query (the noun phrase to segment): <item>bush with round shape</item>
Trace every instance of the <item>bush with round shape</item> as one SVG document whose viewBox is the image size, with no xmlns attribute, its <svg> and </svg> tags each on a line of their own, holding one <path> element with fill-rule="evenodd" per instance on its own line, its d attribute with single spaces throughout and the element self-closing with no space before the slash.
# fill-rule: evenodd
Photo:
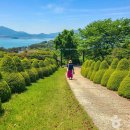
<svg viewBox="0 0 130 130">
<path fill-rule="evenodd" d="M 124 97 L 130 99 L 130 71 L 129 73 L 123 80 L 120 85 L 118 89 L 118 93 L 119 95 Z"/>
<path fill-rule="evenodd" d="M 15 64 L 13 60 L 10 56 L 4 56 L 6 57 L 2 58 L 0 66 L 1 71 L 12 73 L 13 72 L 17 72 L 17 69 Z"/>
<path fill-rule="evenodd" d="M 91 65 L 90 69 L 88 73 L 87 77 L 89 80 L 91 76 L 94 68 L 95 62 L 93 61 Z"/>
<path fill-rule="evenodd" d="M 127 59 L 123 59 L 121 60 L 120 60 L 115 71 L 113 72 L 109 79 L 107 84 L 107 88 L 111 90 L 117 91 L 120 85 L 120 84 L 124 78 L 125 78 L 128 73 L 129 69 L 129 63 Z"/>
<path fill-rule="evenodd" d="M 34 59 L 32 63 L 32 67 L 37 68 L 39 68 L 38 60 Z"/>
<path fill-rule="evenodd" d="M 24 60 L 23 58 L 22 64 L 25 70 L 26 69 L 31 69 L 31 63 L 26 57 Z"/>
<path fill-rule="evenodd" d="M 108 64 L 105 60 L 101 62 L 99 69 L 96 73 L 94 77 L 94 81 L 93 79 L 94 83 L 100 84 L 103 76 L 105 72 L 108 68 L 110 66 Z"/>
<path fill-rule="evenodd" d="M 13 57 L 14 62 L 16 66 L 18 72 L 24 71 L 24 69 L 21 61 L 19 57 L 18 56 L 14 56 L 16 57 Z"/>
<path fill-rule="evenodd" d="M 1 98 L 0 101 L 0 114 L 2 111 L 2 107 Z"/>
<path fill-rule="evenodd" d="M 33 72 L 34 71 L 36 79 L 37 81 L 39 79 L 39 75 L 37 69 L 36 68 L 32 68 Z"/>
<path fill-rule="evenodd" d="M 84 77 L 85 75 L 85 68 L 87 68 L 89 60 L 86 60 L 83 64 L 81 68 L 81 73 Z"/>
<path fill-rule="evenodd" d="M 39 64 L 39 67 L 45 67 L 44 62 L 43 60 L 40 60 L 38 64 Z"/>
<path fill-rule="evenodd" d="M 19 93 L 27 89 L 26 88 L 25 86 L 26 86 L 24 77 L 19 73 L 4 73 L 3 75 L 3 79 L 6 81 L 10 88 L 12 93 Z"/>
<path fill-rule="evenodd" d="M 21 75 L 24 77 L 26 85 L 27 86 L 31 85 L 31 81 L 29 75 L 26 71 L 22 72 L 21 71 Z"/>
<path fill-rule="evenodd" d="M 1 80 L 0 83 L 0 96 L 1 102 L 3 102 L 8 101 L 11 97 L 11 91 L 7 83 L 6 82 L 6 81 Z"/>
<path fill-rule="evenodd" d="M 37 68 L 38 73 L 39 77 L 39 78 L 43 78 L 44 77 L 43 74 L 42 68 Z"/>
<path fill-rule="evenodd" d="M 116 68 L 119 61 L 117 58 L 113 59 L 112 63 L 111 64 L 111 65 L 107 71 L 106 69 L 105 75 L 104 73 L 103 77 L 101 81 L 101 85 L 106 86 L 109 79 L 112 74 Z"/>
<path fill-rule="evenodd" d="M 87 68 L 85 67 L 84 73 L 84 77 L 87 77 L 89 71 L 92 63 L 93 61 L 94 60 L 89 60 L 88 63 Z"/>
<path fill-rule="evenodd" d="M 102 62 L 98 60 L 95 64 L 94 67 L 94 69 L 91 75 L 90 80 L 92 80 L 92 82 L 96 73 L 99 69 L 101 63 Z"/>
</svg>

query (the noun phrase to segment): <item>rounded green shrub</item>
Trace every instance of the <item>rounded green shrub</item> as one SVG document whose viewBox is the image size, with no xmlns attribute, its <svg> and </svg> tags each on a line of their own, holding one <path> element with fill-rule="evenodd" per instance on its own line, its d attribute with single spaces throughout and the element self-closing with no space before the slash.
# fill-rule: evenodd
<svg viewBox="0 0 130 130">
<path fill-rule="evenodd" d="M 21 74 L 24 78 L 25 80 L 26 86 L 29 86 L 31 83 L 31 81 L 28 73 L 25 71 L 26 72 L 21 72 Z"/>
<path fill-rule="evenodd" d="M 95 64 L 94 67 L 94 69 L 91 75 L 90 80 L 92 80 L 92 82 L 96 73 L 99 69 L 101 63 L 102 62 L 98 60 Z"/>
<path fill-rule="evenodd" d="M 106 86 L 109 79 L 112 73 L 113 73 L 117 66 L 119 60 L 116 58 L 115 59 L 114 58 L 111 64 L 111 65 L 107 71 L 106 69 L 105 75 L 104 73 L 103 77 L 101 81 L 101 85 Z"/>
<path fill-rule="evenodd" d="M 1 98 L 0 101 L 0 113 L 2 111 L 2 107 Z"/>
<path fill-rule="evenodd" d="M 94 60 L 89 60 L 88 63 L 87 68 L 85 67 L 84 73 L 84 77 L 87 77 L 89 71 L 92 63 L 93 61 Z"/>
<path fill-rule="evenodd" d="M 130 99 L 130 71 L 128 75 L 128 76 L 125 77 L 121 83 L 118 89 L 118 93 L 119 95 L 124 97 Z"/>
<path fill-rule="evenodd" d="M 43 78 L 44 76 L 43 77 L 43 72 L 42 68 L 37 68 L 38 73 L 39 77 L 39 78 Z"/>
<path fill-rule="evenodd" d="M 22 64 L 25 70 L 26 69 L 31 69 L 31 63 L 26 57 L 24 60 L 23 58 Z"/>
<path fill-rule="evenodd" d="M 108 64 L 105 60 L 101 62 L 99 69 L 96 73 L 93 80 L 94 82 L 95 83 L 100 84 L 103 76 L 105 72 L 108 68 L 110 66 Z"/>
<path fill-rule="evenodd" d="M 39 78 L 39 75 L 37 69 L 36 68 L 32 68 L 32 69 L 35 74 L 36 80 L 40 79 Z"/>
<path fill-rule="evenodd" d="M 85 76 L 85 68 L 89 67 L 88 66 L 89 60 L 86 60 L 83 64 L 81 68 L 81 72 L 82 76 L 86 77 Z"/>
<path fill-rule="evenodd" d="M 32 63 L 32 67 L 37 68 L 39 68 L 38 60 L 34 59 Z"/>
<path fill-rule="evenodd" d="M 4 102 L 9 100 L 11 96 L 11 91 L 7 83 L 6 82 L 6 81 L 1 80 L 0 83 L 0 96 L 1 102 Z"/>
<path fill-rule="evenodd" d="M 129 63 L 127 59 L 123 59 L 121 60 L 120 60 L 115 71 L 113 72 L 109 79 L 107 84 L 107 88 L 112 90 L 117 91 L 120 85 L 120 84 L 124 78 L 125 78 L 128 73 L 129 67 Z"/>
<path fill-rule="evenodd" d="M 44 67 L 42 68 L 43 74 L 44 77 L 49 76 L 49 71 L 48 67 Z"/>
<path fill-rule="evenodd" d="M 40 60 L 38 64 L 39 64 L 39 67 L 45 67 L 44 62 L 43 60 Z"/>
<path fill-rule="evenodd" d="M 13 60 L 10 56 L 4 56 L 6 57 L 2 58 L 0 66 L 1 71 L 12 73 L 13 72 L 17 72 L 17 69 L 15 64 Z"/>
<path fill-rule="evenodd" d="M 14 56 L 16 57 L 13 57 L 14 62 L 16 66 L 18 72 L 24 71 L 24 69 L 21 61 L 19 57 L 18 56 Z"/>
<path fill-rule="evenodd" d="M 12 93 L 19 93 L 25 90 L 26 89 L 25 85 L 26 86 L 24 77 L 19 73 L 4 73 L 3 75 L 3 79 L 6 81 L 10 88 Z"/>
<path fill-rule="evenodd" d="M 95 62 L 93 61 L 91 65 L 90 69 L 88 73 L 87 77 L 89 80 L 91 76 L 94 69 Z"/>
</svg>

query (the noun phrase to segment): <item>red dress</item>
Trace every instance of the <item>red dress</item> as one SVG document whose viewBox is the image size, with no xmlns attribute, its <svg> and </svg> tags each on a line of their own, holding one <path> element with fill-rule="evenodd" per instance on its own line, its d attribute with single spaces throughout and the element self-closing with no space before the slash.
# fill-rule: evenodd
<svg viewBox="0 0 130 130">
<path fill-rule="evenodd" d="M 68 64 L 67 67 L 68 67 L 67 76 L 69 78 L 73 78 L 73 64 Z"/>
</svg>

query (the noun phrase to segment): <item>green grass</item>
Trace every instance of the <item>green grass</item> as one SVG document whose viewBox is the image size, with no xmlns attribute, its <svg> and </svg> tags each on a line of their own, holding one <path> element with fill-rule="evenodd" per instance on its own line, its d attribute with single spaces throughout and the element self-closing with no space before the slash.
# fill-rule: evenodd
<svg viewBox="0 0 130 130">
<path fill-rule="evenodd" d="M 44 79 L 40 80 L 36 83 L 32 84 L 32 86 L 28 87 L 28 90 L 23 93 L 13 95 L 11 100 L 8 102 L 3 104 L 3 107 L 5 111 L 3 115 L 1 115 L 0 120 L 0 130 L 97 130 L 90 118 L 78 103 L 74 96 L 73 95 L 69 87 L 65 78 L 65 70 L 63 69 L 59 69 L 56 73 L 51 76 Z"/>
</svg>

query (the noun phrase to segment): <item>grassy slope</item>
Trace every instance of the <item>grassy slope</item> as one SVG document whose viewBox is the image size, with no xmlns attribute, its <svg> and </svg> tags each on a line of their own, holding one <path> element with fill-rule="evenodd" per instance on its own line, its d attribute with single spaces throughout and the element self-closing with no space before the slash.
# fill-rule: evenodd
<svg viewBox="0 0 130 130">
<path fill-rule="evenodd" d="M 64 69 L 60 69 L 53 75 L 43 80 L 40 80 L 36 83 L 29 87 L 27 91 L 21 94 L 17 95 L 13 95 L 12 99 L 8 102 L 3 104 L 5 111 L 4 115 L 0 117 L 0 130 L 88 130 L 95 129 L 97 128 L 93 128 L 93 124 L 91 120 L 88 116 L 79 105 L 72 93 L 65 79 L 65 71 Z"/>
</svg>

